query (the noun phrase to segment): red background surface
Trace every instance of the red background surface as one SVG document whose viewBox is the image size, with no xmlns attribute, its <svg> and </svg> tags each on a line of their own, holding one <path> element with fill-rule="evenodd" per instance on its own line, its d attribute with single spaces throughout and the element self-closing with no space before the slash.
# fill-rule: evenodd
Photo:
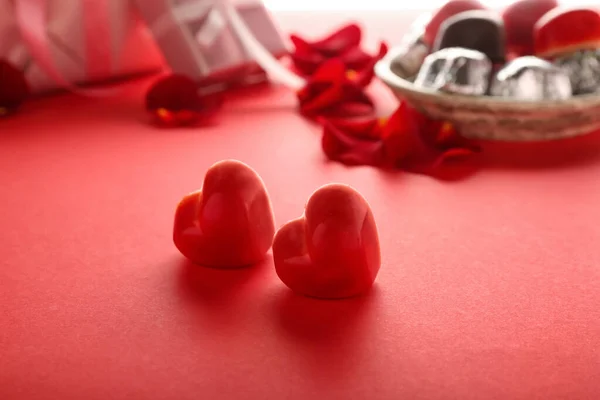
<svg viewBox="0 0 600 400">
<path fill-rule="evenodd" d="M 294 95 L 284 90 L 267 90 L 233 97 L 217 126 L 200 129 L 160 130 L 147 124 L 141 100 L 149 80 L 127 84 L 124 94 L 116 99 L 80 99 L 68 94 L 36 100 L 14 118 L 0 122 L 0 400 L 150 399 L 155 400 L 218 399 L 597 399 L 600 395 L 600 156 L 600 135 L 541 145 L 487 145 L 480 171 L 459 181 L 441 181 L 417 175 L 383 173 L 371 168 L 349 168 L 325 161 L 319 145 L 319 129 L 296 115 Z M 325 182 L 353 184 L 370 201 L 380 229 L 383 265 L 374 291 L 365 297 L 342 301 L 318 301 L 295 296 L 276 278 L 271 259 L 253 268 L 237 271 L 221 271 L 192 266 L 179 255 L 171 241 L 172 214 L 181 195 L 198 188 L 209 165 L 223 158 L 237 158 L 251 165 L 261 174 L 272 197 L 278 226 L 300 214 L 310 193 Z M 370 39 L 384 36 L 393 42 L 400 37 L 398 16 L 363 15 Z M 333 16 L 280 16 L 284 26 L 305 29 L 309 19 L 316 35 L 348 18 L 340 14 Z M 383 92 L 377 99 L 388 106 L 394 106 Z"/>
</svg>

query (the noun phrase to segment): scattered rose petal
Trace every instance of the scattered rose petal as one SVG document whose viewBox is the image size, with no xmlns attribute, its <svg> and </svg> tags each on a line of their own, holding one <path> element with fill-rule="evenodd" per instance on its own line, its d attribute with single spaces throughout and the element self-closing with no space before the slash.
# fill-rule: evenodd
<svg viewBox="0 0 600 400">
<path fill-rule="evenodd" d="M 469 157 L 478 151 L 473 148 L 464 148 L 458 147 L 456 148 L 452 148 L 444 151 L 440 154 L 432 165 L 430 170 L 436 170 L 440 167 L 444 165 L 454 161 L 458 161 Z"/>
<path fill-rule="evenodd" d="M 380 45 L 377 55 L 371 57 L 369 61 L 359 69 L 356 70 L 357 72 L 354 78 L 355 83 L 359 86 L 363 87 L 367 87 L 371 82 L 375 76 L 374 68 L 377 62 L 387 54 L 388 48 L 386 44 L 382 42 Z M 349 63 L 346 63 L 347 68 L 348 67 Z"/>
<path fill-rule="evenodd" d="M 333 58 L 338 58 L 344 62 L 347 70 L 351 71 L 355 71 L 360 74 L 364 69 L 371 70 L 374 65 L 387 51 L 387 45 L 381 44 L 378 54 L 374 55 L 369 54 L 360 48 L 360 44 L 362 33 L 359 26 L 352 24 L 344 27 L 324 39 L 314 42 L 310 42 L 296 35 L 291 35 L 291 40 L 296 50 L 291 53 L 291 58 L 297 71 L 306 76 L 311 76 L 327 61 Z"/>
<path fill-rule="evenodd" d="M 374 57 L 373 55 L 369 54 L 359 47 L 354 47 L 344 53 L 338 57 L 343 60 L 348 70 L 360 71 L 369 65 L 372 61 Z M 384 44 L 380 43 L 380 48 Z M 382 57 L 374 56 L 380 58 Z"/>
<path fill-rule="evenodd" d="M 313 74 L 327 59 L 327 58 L 317 52 L 307 51 L 298 51 L 299 48 L 296 44 L 296 48 L 294 52 L 290 53 L 290 57 L 292 61 L 297 72 L 305 76 L 309 76 Z"/>
<path fill-rule="evenodd" d="M 389 118 L 385 124 L 383 129 L 382 136 L 386 164 L 391 167 L 398 168 L 402 168 L 414 163 L 421 163 L 428 154 L 428 148 L 421 139 L 420 133 L 422 128 L 423 120 L 422 114 L 419 113 L 404 102 L 402 102 L 398 108 Z"/>
<path fill-rule="evenodd" d="M 383 160 L 383 144 L 381 140 L 381 125 L 377 119 L 367 119 L 362 121 L 340 120 L 322 120 L 323 128 L 322 147 L 327 157 L 332 160 L 340 162 L 347 165 L 370 165 L 377 166 L 381 164 Z"/>
<path fill-rule="evenodd" d="M 435 131 L 436 133 L 434 144 L 437 147 L 443 149 L 450 149 L 463 148 L 472 150 L 472 152 L 476 152 L 480 151 L 479 145 L 461 135 L 451 123 L 447 122 L 442 122 Z"/>
<path fill-rule="evenodd" d="M 401 169 L 412 172 L 427 174 L 434 174 L 437 169 L 448 162 L 467 157 L 479 150 L 473 143 L 459 135 L 450 124 L 429 119 L 403 102 L 388 119 L 358 119 L 344 120 L 322 119 L 323 128 L 322 147 L 328 158 L 349 165 L 368 165 Z"/>
<path fill-rule="evenodd" d="M 294 44 L 301 51 L 310 50 L 314 50 L 322 54 L 327 57 L 332 58 L 339 56 L 352 48 L 359 46 L 362 39 L 362 32 L 360 27 L 356 24 L 349 24 L 346 25 L 322 39 L 311 42 L 305 40 L 296 35 L 291 35 L 291 39 Z"/>
<path fill-rule="evenodd" d="M 385 119 L 377 119 L 369 117 L 367 118 L 339 119 L 331 119 L 321 118 L 319 122 L 331 122 L 337 129 L 342 131 L 346 134 L 359 139 L 380 140 L 382 136 L 382 130 L 385 125 L 386 121 Z"/>
<path fill-rule="evenodd" d="M 341 116 L 358 115 L 364 115 L 373 111 L 374 105 L 369 96 L 364 92 L 364 88 L 358 84 L 358 80 L 349 78 L 343 62 L 338 59 L 331 59 L 321 66 L 313 76 L 308 79 L 306 86 L 297 93 L 300 105 L 300 109 L 303 114 L 308 116 L 331 115 Z"/>
<path fill-rule="evenodd" d="M 10 63 L 4 60 L 0 60 L 0 117 L 14 113 L 29 96 L 30 92 L 29 86 L 22 71 L 18 69 Z"/>
<path fill-rule="evenodd" d="M 384 134 L 384 148 L 387 157 L 386 161 L 393 166 L 412 172 L 431 174 L 438 168 L 448 161 L 473 154 L 479 150 L 472 142 L 459 135 L 452 125 L 446 122 L 431 120 L 411 107 L 404 101 L 392 116 L 386 126 Z"/>
<path fill-rule="evenodd" d="M 192 79 L 182 75 L 172 74 L 161 78 L 153 84 L 146 94 L 146 108 L 156 119 L 159 123 L 170 126 L 175 125 L 179 126 L 193 124 L 200 121 L 204 121 L 214 115 L 222 104 L 222 98 L 216 94 L 204 95 L 199 95 L 199 84 Z"/>
</svg>

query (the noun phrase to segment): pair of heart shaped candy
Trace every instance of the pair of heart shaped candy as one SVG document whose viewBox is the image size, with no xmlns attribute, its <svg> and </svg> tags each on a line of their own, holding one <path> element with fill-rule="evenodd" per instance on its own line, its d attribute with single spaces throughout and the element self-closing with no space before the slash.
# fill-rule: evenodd
<svg viewBox="0 0 600 400">
<path fill-rule="evenodd" d="M 226 160 L 213 165 L 206 174 L 202 189 L 185 196 L 178 205 L 175 215 L 173 237 L 175 245 L 182 254 L 196 264 L 212 267 L 227 268 L 247 266 L 261 261 L 272 246 L 276 272 L 282 282 L 295 292 L 307 296 L 321 298 L 343 298 L 357 295 L 366 291 L 372 286 L 380 267 L 380 251 L 377 227 L 369 204 L 358 192 L 349 186 L 340 184 L 329 184 L 320 188 L 311 195 L 302 216 L 285 224 L 276 232 L 271 202 L 263 181 L 255 171 L 244 163 L 233 160 Z"/>
</svg>

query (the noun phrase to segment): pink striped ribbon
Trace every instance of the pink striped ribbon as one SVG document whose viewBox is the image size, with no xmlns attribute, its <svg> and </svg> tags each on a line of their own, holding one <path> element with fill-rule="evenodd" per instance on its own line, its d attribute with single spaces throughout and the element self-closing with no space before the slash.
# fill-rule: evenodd
<svg viewBox="0 0 600 400">
<path fill-rule="evenodd" d="M 52 79 L 61 86 L 80 95 L 91 96 L 106 96 L 114 93 L 114 89 L 83 89 L 78 87 L 64 76 L 55 63 L 51 50 L 51 43 L 47 34 L 48 12 L 48 4 L 50 0 L 15 0 L 15 16 L 23 40 L 36 64 Z M 86 69 L 87 76 L 90 80 L 108 76 L 112 67 L 112 57 L 110 42 L 110 19 L 107 5 L 104 0 L 80 0 L 82 4 Z"/>
</svg>

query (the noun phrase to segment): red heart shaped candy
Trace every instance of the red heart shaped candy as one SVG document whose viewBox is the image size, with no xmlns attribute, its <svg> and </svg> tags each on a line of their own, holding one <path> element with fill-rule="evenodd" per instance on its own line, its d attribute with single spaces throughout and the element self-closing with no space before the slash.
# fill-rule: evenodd
<svg viewBox="0 0 600 400">
<path fill-rule="evenodd" d="M 227 160 L 216 163 L 206 173 L 202 189 L 185 196 L 178 205 L 175 215 L 173 237 L 175 245 L 182 254 L 195 263 L 215 267 L 237 267 L 249 265 L 261 261 L 271 246 L 275 230 L 271 203 L 263 181 L 255 171 L 244 163 L 233 160 Z"/>
<path fill-rule="evenodd" d="M 273 251 L 276 272 L 285 285 L 297 293 L 312 297 L 333 299 L 351 297 L 365 292 L 372 286 L 380 267 L 380 248 L 377 227 L 369 204 L 357 191 L 347 185 L 331 184 L 322 187 L 311 195 L 303 216 L 289 222 L 279 229 L 274 238 Z"/>
</svg>

